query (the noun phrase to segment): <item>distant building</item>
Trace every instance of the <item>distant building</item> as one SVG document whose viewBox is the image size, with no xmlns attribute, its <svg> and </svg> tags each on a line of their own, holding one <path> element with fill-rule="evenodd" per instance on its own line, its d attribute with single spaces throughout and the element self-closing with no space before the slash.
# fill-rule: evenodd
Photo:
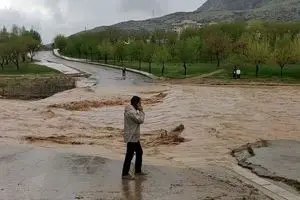
<svg viewBox="0 0 300 200">
<path fill-rule="evenodd" d="M 178 32 L 176 33 L 181 34 L 182 32 L 183 31 L 189 28 L 200 28 L 204 25 L 201 23 L 199 23 L 195 21 L 191 20 L 183 20 L 183 21 L 176 23 L 172 24 L 173 26 L 173 31 Z"/>
</svg>

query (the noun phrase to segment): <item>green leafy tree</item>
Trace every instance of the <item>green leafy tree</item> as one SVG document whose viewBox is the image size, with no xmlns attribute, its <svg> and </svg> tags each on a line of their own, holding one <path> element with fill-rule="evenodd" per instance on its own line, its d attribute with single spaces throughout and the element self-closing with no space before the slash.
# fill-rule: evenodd
<svg viewBox="0 0 300 200">
<path fill-rule="evenodd" d="M 105 63 L 106 64 L 108 63 L 108 59 L 113 53 L 112 45 L 108 40 L 104 40 L 99 46 L 98 44 L 98 48 L 101 53 L 104 57 Z"/>
<path fill-rule="evenodd" d="M 161 75 L 164 76 L 165 70 L 165 65 L 168 60 L 169 60 L 170 56 L 169 52 L 166 46 L 158 46 L 155 50 L 155 60 L 160 63 L 162 64 Z"/>
<path fill-rule="evenodd" d="M 42 39 L 40 33 L 32 29 L 29 31 L 29 34 L 33 39 L 37 41 L 41 44 L 42 43 Z"/>
<path fill-rule="evenodd" d="M 18 71 L 19 69 L 19 59 L 24 51 L 25 51 L 26 47 L 23 43 L 22 38 L 15 36 L 9 40 L 8 45 L 8 52 L 10 61 L 14 63 L 16 65 L 17 69 Z"/>
<path fill-rule="evenodd" d="M 25 41 L 26 45 L 27 51 L 28 52 L 30 56 L 31 62 L 33 62 L 33 58 L 38 50 L 39 50 L 40 46 L 40 42 L 37 40 L 36 40 L 32 37 L 26 37 L 23 39 L 27 41 Z"/>
<path fill-rule="evenodd" d="M 176 52 L 177 56 L 182 63 L 183 63 L 184 73 L 185 77 L 187 74 L 187 63 L 191 63 L 194 59 L 197 51 L 197 49 L 195 48 L 197 44 L 195 40 L 192 38 L 188 38 L 188 39 L 180 41 L 177 42 L 176 47 Z"/>
<path fill-rule="evenodd" d="M 0 63 L 2 71 L 4 70 L 4 67 L 5 61 L 7 58 L 7 53 L 6 51 L 7 47 L 5 43 L 0 43 Z"/>
<path fill-rule="evenodd" d="M 144 42 L 142 41 L 137 41 L 133 42 L 127 45 L 128 47 L 128 54 L 130 55 L 131 59 L 137 60 L 139 63 L 139 70 L 143 67 L 141 67 L 143 56 L 144 46 Z"/>
<path fill-rule="evenodd" d="M 142 63 L 144 48 L 144 42 L 142 41 L 137 41 L 135 44 L 135 59 L 138 60 L 139 64 L 139 68 L 137 69 L 141 70 L 142 68 Z"/>
<path fill-rule="evenodd" d="M 20 28 L 16 25 L 14 25 L 16 24 L 12 25 L 11 34 L 14 36 L 18 36 L 20 32 Z"/>
<path fill-rule="evenodd" d="M 197 28 L 188 28 L 184 30 L 183 30 L 180 35 L 180 40 L 186 40 L 186 39 L 200 36 L 200 30 Z"/>
<path fill-rule="evenodd" d="M 272 54 L 272 59 L 279 65 L 281 73 L 281 78 L 283 75 L 283 70 L 286 65 L 295 62 L 297 59 L 297 55 L 298 41 L 297 42 L 293 42 L 289 36 L 287 36 L 285 37 L 277 40 L 275 44 L 275 48 L 273 53 Z"/>
<path fill-rule="evenodd" d="M 88 60 L 88 55 L 89 53 L 88 44 L 85 42 L 81 44 L 80 47 L 80 51 L 84 56 L 85 59 Z"/>
<path fill-rule="evenodd" d="M 151 73 L 152 73 L 152 64 L 154 57 L 155 49 L 154 44 L 150 43 L 151 44 L 144 44 L 143 53 L 143 60 L 148 63 L 149 67 L 148 72 Z"/>
<path fill-rule="evenodd" d="M 247 60 L 251 63 L 255 64 L 256 70 L 256 77 L 258 77 L 259 69 L 261 64 L 265 63 L 270 55 L 270 46 L 268 41 L 266 40 L 262 40 L 250 39 L 247 43 L 247 47 L 246 54 Z"/>
<path fill-rule="evenodd" d="M 118 41 L 120 42 L 116 43 L 115 48 L 115 55 L 118 60 L 118 61 L 122 63 L 122 66 L 124 66 L 124 60 L 127 54 L 126 51 L 126 47 L 124 42 L 122 41 Z"/>
<path fill-rule="evenodd" d="M 241 37 L 246 31 L 247 24 L 245 23 L 223 23 L 225 24 L 220 24 L 218 25 L 222 31 L 224 33 L 230 37 L 234 42 L 239 40 Z"/>
<path fill-rule="evenodd" d="M 211 29 L 214 31 L 209 31 L 205 37 L 205 44 L 207 48 L 208 52 L 215 56 L 217 60 L 217 67 L 220 67 L 220 63 L 221 57 L 225 55 L 230 50 L 231 46 L 231 38 L 221 31 Z"/>
<path fill-rule="evenodd" d="M 54 42 L 55 48 L 60 49 L 60 51 L 64 52 L 65 49 L 67 45 L 67 41 L 68 42 L 66 37 L 62 35 L 59 35 L 55 37 Z"/>
</svg>

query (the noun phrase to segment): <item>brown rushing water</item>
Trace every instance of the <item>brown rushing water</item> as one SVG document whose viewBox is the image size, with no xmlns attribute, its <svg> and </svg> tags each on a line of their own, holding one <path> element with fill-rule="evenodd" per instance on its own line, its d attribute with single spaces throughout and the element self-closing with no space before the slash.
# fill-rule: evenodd
<svg viewBox="0 0 300 200">
<path fill-rule="evenodd" d="M 95 147 L 94 152 L 99 146 L 104 147 L 116 155 L 123 155 L 124 145 L 120 134 L 123 124 L 123 105 L 111 106 L 85 111 L 68 111 L 63 109 L 49 108 L 48 106 L 59 103 L 67 103 L 72 101 L 93 100 L 122 99 L 127 100 L 136 93 L 144 98 L 150 98 L 162 92 L 168 93 L 161 103 L 150 104 L 145 105 L 146 121 L 142 128 L 142 132 L 147 134 L 144 138 L 157 133 L 159 129 L 170 130 L 181 123 L 185 125 L 185 129 L 182 134 L 188 141 L 179 145 L 158 146 L 144 149 L 147 158 L 153 157 L 160 160 L 169 160 L 189 166 L 218 165 L 228 165 L 234 161 L 229 154 L 232 149 L 248 142 L 252 142 L 258 139 L 289 139 L 300 140 L 300 122 L 300 88 L 296 87 L 222 87 L 177 85 L 153 86 L 145 87 L 132 87 L 120 89 L 107 89 L 99 87 L 95 91 L 88 89 L 76 89 L 58 94 L 47 99 L 33 102 L 10 100 L 0 100 L 0 134 L 3 140 L 23 140 L 26 135 L 31 137 L 30 141 L 39 145 L 50 145 L 55 139 L 63 142 L 59 145 L 82 144 L 77 148 L 90 149 L 91 145 Z"/>
</svg>

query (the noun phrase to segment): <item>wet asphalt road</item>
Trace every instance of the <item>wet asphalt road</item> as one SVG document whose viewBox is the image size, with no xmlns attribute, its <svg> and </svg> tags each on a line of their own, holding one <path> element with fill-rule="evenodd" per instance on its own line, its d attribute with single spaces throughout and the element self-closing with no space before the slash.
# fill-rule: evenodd
<svg viewBox="0 0 300 200">
<path fill-rule="evenodd" d="M 51 51 L 42 51 L 44 52 L 39 52 L 35 57 L 36 59 L 41 60 L 45 60 L 49 62 L 53 62 L 61 64 L 63 64 L 66 66 L 72 67 L 92 75 L 88 78 L 92 81 L 96 82 L 96 84 L 100 87 L 125 87 L 137 85 L 142 85 L 152 83 L 151 79 L 141 75 L 129 72 L 126 73 L 126 80 L 122 80 L 122 73 L 120 70 L 94 65 L 81 63 L 77 62 L 67 61 L 59 58 L 53 55 Z"/>
<path fill-rule="evenodd" d="M 261 200 L 266 198 L 237 181 L 222 174 L 218 174 L 218 179 L 206 172 L 190 169 L 183 169 L 167 167 L 160 167 L 148 166 L 144 167 L 145 171 L 149 172 L 149 176 L 132 181 L 122 181 L 120 176 L 122 165 L 122 161 L 115 161 L 99 157 L 67 153 L 57 150 L 46 148 L 32 147 L 20 145 L 7 145 L 0 142 L 0 200 L 64 200 L 85 199 L 94 200 L 98 199 L 151 200 L 157 199 L 162 200 L 201 199 L 206 200 L 215 199 L 230 200 L 248 198 Z"/>
</svg>

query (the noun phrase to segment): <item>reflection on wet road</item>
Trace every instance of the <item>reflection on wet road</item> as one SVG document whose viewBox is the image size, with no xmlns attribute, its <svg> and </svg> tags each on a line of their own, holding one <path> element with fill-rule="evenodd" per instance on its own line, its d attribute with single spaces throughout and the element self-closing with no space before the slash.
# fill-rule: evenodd
<svg viewBox="0 0 300 200">
<path fill-rule="evenodd" d="M 35 57 L 36 59 L 45 61 L 58 63 L 67 66 L 83 71 L 91 75 L 89 79 L 90 79 L 96 82 L 96 84 L 100 87 L 126 87 L 136 85 L 143 85 L 148 84 L 152 82 L 152 80 L 148 78 L 141 75 L 129 72 L 126 72 L 126 80 L 123 80 L 122 75 L 122 71 L 120 70 L 103 67 L 95 65 L 81 63 L 64 60 L 56 57 L 49 51 L 45 51 L 43 52 L 39 52 Z"/>
<path fill-rule="evenodd" d="M 54 199 L 61 200 L 70 200 L 79 199 L 90 200 L 101 199 L 106 200 L 113 199 L 136 200 L 148 200 L 158 199 L 162 200 L 185 199 L 219 199 L 223 200 L 242 199 L 250 196 L 254 199 L 264 200 L 266 198 L 247 186 L 229 177 L 224 177 L 223 181 L 211 174 L 209 175 L 203 171 L 188 169 L 181 169 L 169 167 L 162 167 L 146 166 L 144 169 L 150 173 L 147 178 L 142 178 L 132 181 L 121 181 L 121 171 L 122 163 L 119 161 L 115 161 L 95 156 L 90 156 L 61 152 L 58 150 L 43 148 L 34 148 L 23 146 L 7 146 L 0 143 L 0 199 L 17 200 L 42 200 L 40 199 L 50 200 Z M 228 178 L 232 180 L 233 182 L 228 181 Z"/>
</svg>

